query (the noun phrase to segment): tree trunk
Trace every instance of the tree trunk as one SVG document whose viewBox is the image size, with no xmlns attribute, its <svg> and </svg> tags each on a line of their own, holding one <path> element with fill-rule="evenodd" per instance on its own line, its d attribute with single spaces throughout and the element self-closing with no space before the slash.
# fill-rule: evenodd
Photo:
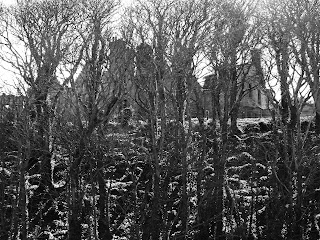
<svg viewBox="0 0 320 240">
<path fill-rule="evenodd" d="M 199 226 L 199 232 L 196 238 L 198 240 L 208 240 L 209 238 L 209 217 L 207 213 L 208 204 L 207 203 L 211 197 L 206 201 L 203 198 L 202 191 L 203 185 L 202 187 L 203 173 L 204 165 L 205 161 L 205 157 L 207 153 L 207 138 L 205 132 L 204 125 L 200 123 L 200 131 L 202 140 L 202 144 L 201 155 L 198 159 L 197 168 L 197 176 L 196 180 L 197 184 L 197 223 Z M 210 189 L 207 190 L 210 191 Z"/>
<path fill-rule="evenodd" d="M 298 118 L 301 116 L 298 116 L 297 106 L 294 104 L 289 104 L 291 105 L 290 108 L 290 120 L 289 127 L 291 131 L 297 130 L 296 129 L 298 121 Z"/>
<path fill-rule="evenodd" d="M 160 239 L 160 234 L 161 220 L 160 203 L 159 205 L 160 195 L 160 176 L 159 172 L 155 171 L 154 175 L 154 179 L 153 183 L 154 187 L 154 197 L 152 203 L 152 224 L 153 222 L 152 229 L 152 235 L 151 233 L 152 239 Z"/>
<path fill-rule="evenodd" d="M 220 240 L 224 240 L 225 238 L 223 230 L 223 212 L 224 208 L 223 201 L 223 174 L 221 174 L 221 166 L 220 169 L 217 169 L 217 175 L 218 173 L 217 180 L 218 180 L 216 190 L 216 208 L 215 235 L 215 239 Z"/>
<path fill-rule="evenodd" d="M 15 240 L 13 239 L 18 239 L 18 228 L 19 220 L 18 215 L 19 217 L 18 200 L 18 187 L 19 183 L 16 183 L 15 189 L 17 194 L 13 199 L 12 202 L 12 206 L 11 223 L 10 234 L 11 238 L 9 239 Z M 12 176 L 15 178 L 16 176 L 18 179 L 18 176 L 16 175 Z"/>
<path fill-rule="evenodd" d="M 79 141 L 79 145 L 76 150 L 73 154 L 73 161 L 71 165 L 69 170 L 70 180 L 70 187 L 71 199 L 70 204 L 69 227 L 69 240 L 81 240 L 82 231 L 80 215 L 82 211 L 82 197 L 80 193 L 80 178 L 79 174 L 81 161 L 82 161 L 85 153 L 85 148 L 90 135 L 91 135 L 92 131 L 85 131 L 81 134 L 83 134 Z M 90 129 L 93 129 L 92 125 Z"/>
<path fill-rule="evenodd" d="M 238 131 L 237 122 L 239 109 L 239 105 L 236 103 L 235 103 L 233 108 L 231 112 L 230 113 L 230 120 L 231 122 L 230 131 L 232 134 L 236 134 L 237 136 L 239 129 Z"/>
<path fill-rule="evenodd" d="M 224 179 L 224 162 L 223 158 L 225 157 L 224 154 L 221 154 L 221 159 L 218 160 L 216 172 L 217 176 L 216 198 L 216 217 L 215 215 L 216 223 L 215 225 L 216 229 L 215 236 L 217 240 L 223 240 L 225 239 L 225 235 L 223 229 L 223 225 L 224 199 L 223 195 Z"/>
<path fill-rule="evenodd" d="M 193 92 L 194 94 L 196 99 L 195 102 L 196 106 L 196 110 L 197 118 L 199 122 L 200 127 L 202 130 L 204 122 L 205 112 L 203 101 L 203 99 L 201 99 L 199 92 L 194 87 Z"/>
<path fill-rule="evenodd" d="M 25 186 L 25 163 L 24 158 L 22 158 L 20 164 L 20 177 L 19 186 L 20 184 L 19 191 L 19 210 L 21 214 L 21 219 L 20 238 L 22 240 L 27 240 L 27 213 L 26 215 L 27 207 L 27 198 Z"/>
<path fill-rule="evenodd" d="M 185 122 L 186 105 L 187 95 L 186 76 L 185 72 L 178 68 L 176 70 L 176 74 L 177 87 L 176 91 L 177 113 L 176 126 L 178 131 L 177 132 L 176 140 L 177 156 L 181 162 L 181 181 L 182 187 L 181 191 L 180 212 L 181 226 L 181 232 L 183 236 L 181 239 L 185 239 L 187 233 L 188 217 L 188 207 L 187 184 L 187 160 L 186 145 Z"/>
<path fill-rule="evenodd" d="M 70 213 L 69 218 L 69 234 L 68 239 L 71 240 L 81 240 L 82 232 L 81 222 L 80 218 L 80 214 L 82 210 L 81 198 L 80 194 L 79 183 L 79 170 L 80 169 L 72 167 L 74 168 L 70 168 L 70 180 L 71 184 L 70 188 L 71 196 Z"/>
<path fill-rule="evenodd" d="M 158 154 L 157 147 L 156 135 L 157 131 L 157 115 L 155 110 L 153 116 L 151 116 L 151 130 L 152 152 L 152 157 L 154 170 L 153 173 L 153 191 L 154 195 L 152 200 L 151 213 L 152 232 L 151 233 L 152 240 L 158 240 L 160 237 L 160 228 L 161 218 L 159 201 L 160 199 L 160 170 Z"/>
<path fill-rule="evenodd" d="M 40 178 L 38 186 L 35 190 L 33 195 L 30 197 L 28 207 L 29 215 L 34 218 L 30 218 L 30 226 L 29 224 L 30 231 L 34 231 L 38 225 L 43 235 L 47 228 L 58 217 L 58 213 L 52 205 L 55 198 L 51 175 L 51 155 L 49 147 L 49 134 L 50 136 L 49 126 L 50 122 L 49 107 L 46 101 L 47 99 L 47 89 L 42 89 L 40 90 L 35 90 L 35 101 L 34 106 L 36 109 L 36 117 L 35 119 L 37 131 L 34 140 L 33 150 L 29 158 L 29 162 L 33 162 L 29 167 L 29 174 L 40 174 Z M 45 86 L 37 86 L 40 88 L 48 88 Z M 47 77 L 42 79 L 47 80 Z"/>
<path fill-rule="evenodd" d="M 217 176 L 216 179 L 217 183 L 216 188 L 216 210 L 215 214 L 216 224 L 215 239 L 219 240 L 223 240 L 225 239 L 225 235 L 223 229 L 224 223 L 223 225 L 224 209 L 224 196 L 223 192 L 224 184 L 225 162 L 226 156 L 228 136 L 228 128 L 227 124 L 228 116 L 228 106 L 225 106 L 224 117 L 223 121 L 224 122 L 220 123 L 221 127 L 221 139 L 222 139 L 220 152 L 218 156 L 219 156 L 219 159 L 217 159 L 216 168 L 215 172 Z"/>
<path fill-rule="evenodd" d="M 320 134 L 320 90 L 318 90 L 318 96 L 315 102 L 315 108 L 316 112 L 315 117 L 315 130 L 317 134 Z"/>
<path fill-rule="evenodd" d="M 231 80 L 230 103 L 230 118 L 231 122 L 230 131 L 232 134 L 237 134 L 238 132 L 237 121 L 239 109 L 238 99 L 237 99 L 239 92 L 238 87 L 236 63 L 236 56 L 235 54 L 232 58 Z"/>
<path fill-rule="evenodd" d="M 107 192 L 106 191 L 106 186 L 105 181 L 103 177 L 103 164 L 99 158 L 98 160 L 98 166 L 97 164 L 98 170 L 98 174 L 97 174 L 99 189 L 99 199 L 98 206 L 100 214 L 99 216 L 98 225 L 98 233 L 99 239 L 109 240 L 113 239 L 112 235 L 110 231 L 109 212 L 109 207 L 108 209 L 109 201 L 109 196 Z"/>
<path fill-rule="evenodd" d="M 211 112 L 212 122 L 212 128 L 215 129 L 216 129 L 217 112 L 217 108 L 218 104 L 220 104 L 219 98 L 220 96 L 217 90 L 217 87 L 215 81 L 218 81 L 218 78 L 217 80 L 215 75 L 215 78 L 211 80 L 211 108 L 212 114 Z"/>
<path fill-rule="evenodd" d="M 286 42 L 278 42 L 279 46 L 275 46 L 276 50 L 276 61 L 278 74 L 280 75 L 280 80 L 281 102 L 281 107 L 280 111 L 281 115 L 281 120 L 285 127 L 286 126 L 287 126 L 289 116 L 290 100 L 290 95 L 288 83 L 288 63 L 289 59 L 288 50 L 288 46 Z"/>
<path fill-rule="evenodd" d="M 158 150 L 158 157 L 155 169 L 156 175 L 155 173 L 154 180 L 155 188 L 158 198 L 157 202 L 154 202 L 154 207 L 158 206 L 159 227 L 161 228 L 160 224 L 163 224 L 165 220 L 165 212 L 162 217 L 160 209 L 162 206 L 159 201 L 161 196 L 160 187 L 160 170 L 159 161 L 162 161 L 164 152 L 163 150 L 165 142 L 166 130 L 166 99 L 165 94 L 164 81 L 165 63 L 163 53 L 162 41 L 161 36 L 159 40 L 159 45 L 156 49 L 156 66 L 157 64 L 156 73 L 156 80 L 158 87 L 158 93 L 160 117 L 161 122 L 160 123 L 161 130 L 160 132 Z M 159 236 L 160 234 L 160 229 L 159 230 Z M 164 235 L 168 234 L 166 232 Z M 163 186 L 164 188 L 167 186 Z"/>
<path fill-rule="evenodd" d="M 188 203 L 187 184 L 187 166 L 188 168 L 187 162 L 186 149 L 183 149 L 182 156 L 182 187 L 181 206 L 181 216 L 182 232 L 184 236 L 184 237 L 180 239 L 186 239 L 186 237 L 188 230 Z"/>
<path fill-rule="evenodd" d="M 294 208 L 294 217 L 293 232 L 293 236 L 292 240 L 298 240 L 303 239 L 303 229 L 302 212 L 302 192 L 303 188 L 302 185 L 303 181 L 301 171 L 302 171 L 299 167 L 297 170 L 297 174 L 296 185 L 297 193 L 296 200 Z"/>
</svg>

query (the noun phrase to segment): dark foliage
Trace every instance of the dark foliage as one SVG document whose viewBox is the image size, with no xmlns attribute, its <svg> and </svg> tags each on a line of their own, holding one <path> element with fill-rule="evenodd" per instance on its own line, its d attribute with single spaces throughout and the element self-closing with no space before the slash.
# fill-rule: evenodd
<svg viewBox="0 0 320 240">
<path fill-rule="evenodd" d="M 312 132 L 303 145 L 299 168 L 286 160 L 285 148 L 284 135 L 282 131 L 274 131 L 274 126 L 270 123 L 260 122 L 245 126 L 244 133 L 235 137 L 230 136 L 225 149 L 226 153 L 224 196 L 225 235 L 227 239 L 282 239 L 299 234 L 305 239 L 317 239 L 319 235 L 316 218 L 320 208 L 319 198 L 320 166 L 318 159 L 320 150 L 320 138 Z M 146 124 L 121 130 L 121 125 L 112 124 L 101 132 L 95 132 L 85 154 L 85 161 L 81 164 L 80 175 L 82 200 L 79 221 L 82 227 L 76 230 L 86 239 L 96 231 L 105 239 L 120 237 L 124 239 L 150 239 L 150 222 L 154 191 L 153 186 L 154 167 L 150 161 L 151 145 L 148 132 L 150 127 Z M 209 126 L 200 127 L 196 126 L 193 131 L 189 147 L 192 152 L 189 162 L 188 180 L 189 187 L 189 231 L 186 235 L 191 239 L 213 239 L 215 228 L 215 218 L 217 211 L 215 207 L 216 175 L 218 154 L 221 150 L 221 135 Z M 37 232 L 36 228 L 29 233 L 41 240 L 52 235 L 57 239 L 65 239 L 68 231 L 68 202 L 70 191 L 68 184 L 68 149 L 71 145 L 70 141 L 77 133 L 70 128 L 66 128 L 68 132 L 60 140 L 69 143 L 60 146 L 54 157 L 54 165 L 52 174 L 55 187 L 42 196 L 46 201 L 41 207 L 31 201 L 28 202 L 28 209 L 38 214 L 29 218 L 29 224 L 37 225 L 39 221 L 48 221 L 47 232 Z M 162 236 L 168 234 L 172 240 L 182 234 L 179 220 L 181 205 L 181 164 L 176 155 L 173 133 L 175 127 L 173 123 L 165 139 L 165 157 L 160 161 L 161 191 L 160 206 L 158 216 Z M 15 181 L 10 175 L 18 169 L 9 155 L 17 148 L 12 140 L 13 122 L 5 118 L 1 123 L 2 142 L 0 195 L 1 205 L 1 239 L 7 239 L 13 226 L 11 221 L 17 221 L 14 214 L 16 193 L 14 189 Z M 28 171 L 26 175 L 28 182 L 27 197 L 32 197 L 34 190 L 33 186 L 38 186 L 41 179 Z M 298 173 L 302 182 L 302 193 L 298 196 L 296 181 Z M 293 225 L 298 219 L 301 229 L 301 233 L 294 232 Z M 303 132 L 309 123 L 303 121 L 301 125 Z"/>
</svg>

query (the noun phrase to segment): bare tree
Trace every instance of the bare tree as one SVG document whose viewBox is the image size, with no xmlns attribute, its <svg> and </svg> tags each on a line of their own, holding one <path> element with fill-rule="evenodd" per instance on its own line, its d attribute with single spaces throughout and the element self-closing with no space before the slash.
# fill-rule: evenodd
<svg viewBox="0 0 320 240">
<path fill-rule="evenodd" d="M 8 239 L 14 239 L 18 238 L 23 239 L 27 239 L 28 220 L 27 207 L 28 192 L 26 188 L 27 184 L 26 172 L 30 151 L 30 134 L 32 131 L 32 127 L 30 124 L 30 120 L 26 110 L 18 113 L 14 106 L 8 106 L 7 112 L 2 109 L 1 124 L 1 168 L 1 201 L 3 205 L 1 209 L 3 217 L 1 219 L 1 230 L 0 237 Z M 11 216 L 8 223 L 8 215 L 12 215 Z M 10 161 L 10 166 L 6 163 Z M 10 207 L 11 206 L 12 211 L 9 211 Z M 10 183 L 6 181 L 10 179 Z"/>
<path fill-rule="evenodd" d="M 137 77 L 135 83 L 137 91 L 136 96 L 137 104 L 147 117 L 150 128 L 150 137 L 152 144 L 150 163 L 153 168 L 153 180 L 152 185 L 154 196 L 150 206 L 151 212 L 150 216 L 144 213 L 142 226 L 142 239 L 159 239 L 162 226 L 161 220 L 164 216 L 161 208 L 160 169 L 160 162 L 163 158 L 165 130 L 166 128 L 166 105 L 164 79 L 165 75 L 165 50 L 167 43 L 167 20 L 169 15 L 170 7 L 173 3 L 168 1 L 164 2 L 158 1 L 139 1 L 137 5 L 131 8 L 131 15 L 128 21 L 130 27 L 129 29 L 137 40 L 139 45 L 137 48 Z M 160 132 L 159 130 L 158 113 L 160 113 Z M 152 189 L 148 188 L 145 194 L 149 194 Z"/>
<path fill-rule="evenodd" d="M 274 39 L 273 44 L 277 49 L 278 61 L 289 62 L 293 57 L 295 62 L 299 65 L 302 70 L 302 79 L 308 83 L 315 106 L 315 110 L 316 114 L 315 119 L 317 133 L 319 130 L 319 90 L 319 66 L 318 62 L 319 56 L 319 34 L 317 26 L 319 19 L 318 20 L 319 3 L 316 1 L 285 1 L 280 4 L 277 4 L 273 1 L 269 3 L 270 13 L 272 15 L 272 19 L 269 24 L 270 28 L 270 33 L 273 39 Z M 283 89 L 281 102 L 283 111 L 283 118 L 287 118 L 294 109 L 290 109 L 290 101 L 289 97 L 290 91 L 283 90 L 290 86 L 281 85 Z M 283 82 L 285 82 L 285 78 L 289 79 L 291 68 L 288 64 L 284 65 L 279 64 L 277 68 L 281 68 Z"/>
<path fill-rule="evenodd" d="M 320 86 L 319 71 L 320 67 L 319 64 L 320 54 L 319 50 L 320 44 L 320 33 L 318 27 L 317 27 L 320 21 L 319 16 L 320 5 L 318 1 L 294 1 L 290 2 L 286 2 L 286 6 L 283 6 L 285 17 L 290 23 L 289 29 L 292 35 L 291 48 L 295 55 L 296 60 L 303 70 L 303 74 L 309 85 L 315 106 L 315 121 L 317 133 L 320 133 L 320 95 L 319 90 Z"/>
<path fill-rule="evenodd" d="M 40 219 L 46 215 L 41 213 L 42 209 L 40 205 L 52 202 L 47 195 L 55 192 L 51 177 L 51 165 L 52 151 L 57 147 L 53 141 L 57 136 L 53 130 L 59 109 L 64 102 L 67 92 L 71 92 L 73 97 L 67 105 L 71 106 L 68 110 L 76 113 L 76 124 L 79 129 L 79 141 L 75 150 L 71 154 L 73 160 L 70 167 L 71 183 L 73 194 L 72 202 L 70 211 L 69 234 L 70 239 L 81 238 L 81 225 L 79 221 L 79 208 L 81 211 L 81 195 L 79 195 L 79 167 L 83 159 L 86 147 L 92 133 L 97 127 L 108 120 L 123 92 L 124 79 L 119 66 L 115 61 L 119 53 L 113 53 L 113 59 L 111 59 L 110 28 L 112 14 L 118 5 L 118 1 L 97 1 L 93 3 L 86 1 L 19 1 L 16 6 L 8 9 L 1 22 L 4 33 L 1 38 L 4 54 L 1 55 L 2 59 L 11 65 L 24 83 L 28 85 L 29 89 L 26 93 L 30 96 L 31 116 L 36 127 L 33 149 L 29 160 L 29 168 L 40 165 L 36 173 L 41 173 L 41 179 L 35 195 L 29 200 L 30 214 L 35 217 L 33 224 L 42 224 L 40 232 L 44 231 L 52 219 Z M 75 75 L 82 62 L 84 64 L 80 80 L 75 82 Z M 103 226 L 106 217 L 102 201 L 101 208 L 101 223 Z M 101 236 L 105 237 L 107 233 L 103 233 L 109 229 L 101 226 Z M 101 193 L 106 191 L 101 184 Z M 70 89 L 64 93 L 64 88 Z M 51 209 L 47 205 L 45 209 Z M 124 67 L 127 63 L 122 63 Z M 107 66 L 109 71 L 105 71 Z"/>
<path fill-rule="evenodd" d="M 281 146 L 276 151 L 277 163 L 279 167 L 279 171 L 272 171 L 275 177 L 285 190 L 282 194 L 285 202 L 289 205 L 286 215 L 290 216 L 285 221 L 288 227 L 287 237 L 291 239 L 299 239 L 303 238 L 303 234 L 302 219 L 304 218 L 302 210 L 304 194 L 303 171 L 302 166 L 308 162 L 302 155 L 309 133 L 307 130 L 303 135 L 301 128 L 301 112 L 306 102 L 312 95 L 312 90 L 308 89 L 310 79 L 306 63 L 300 58 L 304 56 L 303 44 L 299 41 L 301 32 L 295 29 L 300 25 L 301 18 L 300 11 L 303 7 L 295 1 L 281 2 L 281 4 L 271 1 L 264 6 L 267 11 L 265 17 L 266 35 L 265 39 L 268 51 L 265 61 L 268 65 L 270 80 L 277 82 L 280 89 L 281 97 L 280 103 L 281 127 L 283 134 L 276 141 L 280 142 Z M 281 235 L 281 228 L 276 227 L 277 223 L 269 221 L 270 228 L 276 229 L 269 236 L 277 237 Z"/>
<path fill-rule="evenodd" d="M 256 1 L 226 1 L 224 2 L 216 2 L 212 12 L 215 16 L 212 22 L 211 34 L 209 36 L 205 53 L 209 61 L 209 65 L 213 72 L 210 83 L 212 95 L 213 107 L 212 111 L 213 117 L 218 116 L 220 121 L 226 122 L 230 117 L 231 121 L 231 129 L 235 134 L 237 131 L 237 119 L 241 101 L 243 97 L 247 92 L 246 83 L 250 77 L 254 77 L 260 79 L 256 85 L 262 84 L 262 79 L 261 72 L 259 68 L 259 59 L 252 59 L 252 52 L 259 45 L 261 36 L 258 27 L 258 18 L 255 17 L 255 11 Z M 253 67 L 256 67 L 255 72 L 256 76 L 249 76 L 252 72 Z M 251 65 L 247 64 L 251 58 Z"/>
<path fill-rule="evenodd" d="M 53 88 L 58 85 L 57 74 L 57 70 L 59 66 L 65 58 L 74 42 L 79 36 L 75 30 L 81 20 L 79 12 L 79 4 L 75 1 L 65 1 L 54 0 L 50 1 L 18 1 L 16 5 L 7 9 L 1 19 L 1 26 L 4 32 L 1 37 L 2 52 L 1 59 L 11 65 L 15 72 L 19 77 L 23 84 L 28 86 L 27 94 L 30 100 L 31 116 L 35 126 L 35 134 L 32 140 L 32 151 L 29 157 L 28 172 L 33 173 L 41 174 L 39 185 L 29 202 L 29 208 L 30 215 L 34 218 L 31 222 L 30 229 L 34 229 L 35 225 L 40 224 L 41 231 L 45 231 L 46 227 L 53 219 L 44 217 L 42 205 L 48 205 L 46 209 L 50 209 L 50 195 L 54 192 L 54 188 L 51 177 L 51 155 L 52 151 L 51 132 L 50 126 L 53 119 L 52 111 L 55 107 L 54 104 L 50 104 L 50 98 L 54 99 Z M 32 167 L 35 171 L 31 171 Z"/>
<path fill-rule="evenodd" d="M 181 209 L 182 234 L 185 238 L 188 233 L 189 225 L 189 214 L 190 210 L 188 206 L 189 198 L 189 194 L 187 190 L 188 177 L 187 177 L 190 153 L 188 150 L 188 144 L 190 140 L 190 127 L 192 126 L 191 117 L 191 96 L 194 90 L 198 92 L 196 78 L 196 71 L 197 65 L 196 56 L 200 54 L 205 39 L 207 38 L 206 31 L 209 27 L 210 20 L 208 12 L 210 8 L 210 4 L 206 1 L 191 1 L 187 3 L 182 2 L 175 6 L 173 15 L 178 17 L 173 20 L 171 45 L 172 47 L 172 52 L 168 51 L 168 59 L 171 65 L 170 73 L 172 80 L 172 86 L 173 92 L 169 93 L 172 102 L 176 124 L 176 131 L 175 135 L 177 140 L 176 143 L 176 156 L 178 163 L 182 165 L 181 178 L 182 182 Z M 186 118 L 188 120 L 189 132 L 186 128 Z"/>
<path fill-rule="evenodd" d="M 180 219 L 182 223 L 180 231 L 184 239 L 188 233 L 188 224 L 189 212 L 188 208 L 187 175 L 188 165 L 187 161 L 189 154 L 187 148 L 189 137 L 186 127 L 186 117 L 190 115 L 190 96 L 196 84 L 195 71 L 196 66 L 194 59 L 201 49 L 208 23 L 208 1 L 148 1 L 144 2 L 140 1 L 137 5 L 132 8 L 127 32 L 131 32 L 133 38 L 140 44 L 137 50 L 137 103 L 146 111 L 151 127 L 150 135 L 152 140 L 152 157 L 151 161 L 154 168 L 154 178 L 153 187 L 154 195 L 151 214 L 152 230 L 147 229 L 143 230 L 145 239 L 149 238 L 149 233 L 153 239 L 159 239 L 161 231 L 165 239 L 170 238 L 171 230 Z M 181 174 L 181 193 L 180 210 L 173 221 L 168 219 L 168 213 L 172 206 L 159 200 L 168 198 L 167 191 L 168 185 L 175 172 Z M 176 139 L 175 156 L 168 163 L 169 168 L 164 179 L 160 178 L 161 171 L 159 163 L 164 160 L 165 137 L 173 133 Z M 169 125 L 174 126 L 174 133 L 167 132 Z M 167 125 L 168 120 L 173 117 L 175 121 Z M 160 121 L 158 127 L 158 116 L 160 116 Z M 176 168 L 181 165 L 181 171 Z M 161 189 L 159 185 L 164 181 Z"/>
<path fill-rule="evenodd" d="M 82 8 L 85 19 L 85 23 L 86 33 L 82 34 L 84 47 L 83 67 L 81 72 L 77 79 L 70 79 L 70 94 L 66 100 L 72 103 L 68 112 L 71 116 L 78 132 L 79 138 L 75 145 L 77 146 L 70 152 L 72 161 L 69 169 L 70 177 L 71 201 L 69 223 L 69 239 L 81 239 L 82 232 L 80 215 L 82 207 L 82 193 L 80 167 L 86 157 L 88 145 L 94 132 L 109 121 L 126 92 L 126 83 L 130 82 L 130 79 L 133 75 L 133 57 L 132 50 L 128 48 L 123 40 L 115 40 L 112 36 L 111 26 L 113 14 L 119 5 L 119 1 L 107 0 L 101 0 L 93 3 L 89 1 L 84 1 Z M 98 235 L 100 239 L 112 239 L 108 213 L 108 201 L 106 193 L 106 184 L 103 175 L 104 164 L 100 162 L 98 172 L 97 171 L 100 198 L 98 207 L 99 211 L 98 228 Z"/>
<path fill-rule="evenodd" d="M 256 5 L 256 1 L 217 1 L 212 8 L 212 23 L 206 46 L 205 53 L 209 61 L 213 74 L 208 78 L 211 95 L 212 119 L 214 128 L 216 128 L 216 116 L 219 119 L 221 139 L 220 144 L 215 140 L 211 156 L 214 160 L 215 176 L 214 180 L 216 184 L 214 188 L 214 199 L 215 205 L 214 214 L 214 218 L 211 222 L 211 230 L 213 235 L 218 239 L 225 239 L 223 228 L 224 208 L 224 197 L 223 192 L 225 181 L 225 164 L 228 154 L 227 149 L 228 137 L 230 133 L 237 134 L 237 119 L 241 101 L 246 92 L 248 81 L 250 77 L 258 78 L 257 85 L 262 84 L 261 77 L 261 72 L 259 68 L 259 58 L 249 62 L 252 50 L 259 44 L 260 38 L 258 27 L 257 20 L 254 16 L 254 10 Z M 255 76 L 249 76 L 252 72 L 252 67 L 257 67 L 255 70 Z M 231 127 L 229 132 L 228 123 L 231 118 Z"/>
</svg>

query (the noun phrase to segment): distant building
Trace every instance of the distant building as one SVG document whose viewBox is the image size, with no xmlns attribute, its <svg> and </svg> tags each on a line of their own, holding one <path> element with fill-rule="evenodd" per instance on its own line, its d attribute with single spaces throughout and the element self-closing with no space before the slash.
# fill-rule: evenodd
<svg viewBox="0 0 320 240">
<path fill-rule="evenodd" d="M 84 65 L 80 73 L 75 81 L 75 87 L 81 104 L 80 105 L 81 115 L 88 111 L 86 104 L 89 102 L 89 95 L 94 96 L 93 102 L 97 104 L 101 114 L 107 109 L 108 105 L 114 96 L 117 96 L 119 92 L 123 97 L 118 105 L 119 107 L 115 113 L 117 114 L 122 111 L 123 108 L 129 107 L 129 99 L 133 93 L 134 90 L 132 80 L 133 80 L 135 68 L 134 63 L 134 51 L 132 48 L 128 47 L 124 40 L 113 38 L 114 39 L 110 42 L 108 55 L 104 59 L 103 65 L 100 65 L 101 69 L 97 69 L 91 70 L 92 65 L 89 61 Z M 68 113 L 71 117 L 76 115 L 75 108 L 76 100 L 71 88 L 67 88 L 64 96 L 66 104 L 69 109 Z M 102 82 L 94 82 L 99 79 Z"/>
<path fill-rule="evenodd" d="M 1 96 L 0 94 L 0 118 L 2 118 L 8 114 L 10 112 L 15 114 L 16 115 L 21 113 L 26 103 L 26 98 L 23 96 L 18 96 L 10 94 L 5 94 L 4 92 Z"/>
<path fill-rule="evenodd" d="M 270 106 L 268 97 L 266 93 L 267 90 L 265 89 L 263 76 L 260 63 L 260 56 L 258 50 L 254 50 L 252 53 L 252 59 L 251 63 L 245 64 L 238 66 L 239 71 L 238 81 L 240 86 L 243 82 L 242 89 L 242 94 L 238 93 L 241 98 L 239 110 L 238 117 L 242 118 L 253 117 L 263 117 L 270 116 L 270 111 L 269 113 Z M 211 89 L 211 85 L 213 81 L 217 81 L 214 74 L 205 77 L 203 88 L 203 95 L 205 111 L 210 114 L 212 110 Z M 223 102 L 223 97 L 221 97 L 220 101 Z M 224 92 L 220 94 L 223 96 Z"/>
<path fill-rule="evenodd" d="M 132 97 L 133 101 L 136 102 L 135 107 L 138 116 L 144 116 L 145 113 L 144 108 L 149 107 L 145 105 L 150 102 L 150 98 L 155 96 L 149 96 L 149 89 L 157 87 L 157 95 L 161 95 L 162 89 L 158 86 L 158 82 L 150 84 L 150 81 L 154 81 L 158 77 L 162 78 L 160 81 L 162 85 L 165 97 L 166 112 L 169 118 L 174 116 L 177 109 L 177 103 L 176 101 L 179 96 L 179 84 L 182 85 L 181 88 L 185 88 L 186 91 L 190 91 L 188 96 L 189 104 L 189 112 L 192 117 L 196 117 L 198 110 L 197 104 L 198 98 L 197 94 L 198 92 L 201 99 L 201 87 L 196 78 L 192 73 L 192 62 L 188 55 L 188 50 L 180 51 L 176 59 L 171 62 L 174 63 L 170 66 L 167 62 L 162 63 L 157 60 L 152 47 L 145 43 L 143 43 L 137 46 L 136 55 L 136 67 L 135 80 Z M 157 64 L 164 64 L 161 66 L 157 66 Z M 163 74 L 160 77 L 159 74 Z M 186 97 L 185 95 L 180 97 Z M 151 89 L 155 91 L 156 89 Z"/>
<path fill-rule="evenodd" d="M 149 100 L 149 94 L 152 92 L 149 92 L 150 84 L 151 79 L 153 79 L 155 73 L 155 69 L 153 51 L 152 47 L 145 43 L 141 43 L 143 44 L 138 45 L 136 49 L 136 56 L 135 60 L 136 66 L 136 71 L 133 86 L 133 90 L 131 93 L 131 101 L 136 103 L 134 105 L 136 115 L 141 117 L 145 117 L 150 107 L 146 105 Z"/>
<path fill-rule="evenodd" d="M 301 113 L 301 117 L 313 116 L 315 113 L 315 108 L 314 103 L 311 103 L 307 102 L 303 107 Z"/>
<path fill-rule="evenodd" d="M 109 46 L 109 51 L 108 61 L 104 70 L 102 80 L 100 92 L 100 96 L 103 101 L 100 101 L 100 109 L 103 109 L 103 105 L 107 105 L 112 92 L 117 91 L 120 85 L 124 94 L 119 106 L 119 110 L 115 113 L 120 113 L 123 109 L 132 108 L 136 116 L 144 117 L 150 107 L 150 87 L 155 87 L 156 84 L 150 84 L 157 76 L 157 68 L 153 48 L 147 44 L 141 44 L 135 49 L 128 47 L 125 41 L 121 39 L 113 39 Z M 239 112 L 239 117 L 252 117 L 269 116 L 269 102 L 263 84 L 263 78 L 260 63 L 260 56 L 258 51 L 252 51 L 252 62 L 241 66 L 247 74 L 242 74 L 245 79 L 244 84 L 244 93 L 241 102 Z M 191 116 L 195 117 L 200 114 L 204 116 L 206 111 L 210 113 L 212 109 L 210 82 L 214 81 L 214 74 L 205 77 L 205 82 L 202 88 L 194 76 L 189 76 L 186 80 L 187 90 L 190 91 L 189 99 Z M 164 65 L 165 70 L 162 77 L 165 91 L 167 113 L 173 116 L 174 108 L 176 107 L 174 103 L 178 88 L 175 76 L 172 76 L 170 66 Z M 87 80 L 91 73 L 88 65 L 85 65 L 82 71 L 75 82 L 77 91 L 84 103 L 87 96 Z M 179 66 L 183 71 L 188 71 L 188 62 L 182 61 L 189 58 L 179 57 L 181 62 Z M 198 102 L 202 100 L 202 105 Z M 200 109 L 203 104 L 204 109 Z"/>
</svg>

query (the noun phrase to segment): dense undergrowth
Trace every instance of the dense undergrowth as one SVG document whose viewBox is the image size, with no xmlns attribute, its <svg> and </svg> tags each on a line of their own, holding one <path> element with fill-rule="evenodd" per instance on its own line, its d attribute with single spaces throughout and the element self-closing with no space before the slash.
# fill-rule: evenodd
<svg viewBox="0 0 320 240">
<path fill-rule="evenodd" d="M 198 125 L 193 127 L 188 145 L 187 172 L 188 219 L 187 232 L 181 229 L 181 214 L 182 164 L 175 150 L 174 124 L 169 124 L 166 133 L 163 155 L 160 161 L 160 194 L 158 215 L 161 239 L 213 239 L 216 225 L 216 216 L 219 211 L 216 207 L 217 181 L 217 162 L 221 155 L 225 156 L 223 186 L 223 222 L 225 239 L 302 239 L 319 239 L 320 197 L 320 160 L 320 137 L 313 132 L 312 124 L 303 123 L 304 128 L 302 132 L 293 130 L 288 141 L 288 129 L 269 123 L 259 123 L 243 124 L 239 135 L 229 135 L 226 147 L 222 146 L 220 132 L 207 125 L 202 127 Z M 118 124 L 109 124 L 95 131 L 85 151 L 85 156 L 80 168 L 81 207 L 79 216 L 82 239 L 96 239 L 104 231 L 108 239 L 149 239 L 153 229 L 151 222 L 154 189 L 153 182 L 154 167 L 151 156 L 152 146 L 149 134 L 150 126 L 145 123 L 123 127 Z M 35 211 L 29 200 L 41 183 L 37 175 L 28 168 L 24 174 L 26 205 L 22 210 L 21 199 L 21 168 L 23 161 L 31 161 L 19 154 L 19 148 L 15 134 L 17 124 L 7 119 L 1 123 L 0 209 L 1 213 L 0 239 L 18 239 L 21 231 L 21 216 L 25 210 L 29 239 L 66 239 L 68 235 L 68 220 L 72 190 L 69 183 L 70 159 L 78 132 L 73 126 L 64 127 L 63 134 L 57 131 L 51 162 L 53 188 L 46 196 L 46 200 L 42 206 Z M 46 231 L 40 231 L 38 226 L 41 221 L 48 222 Z M 101 209 L 105 210 L 106 218 L 101 218 Z"/>
</svg>

